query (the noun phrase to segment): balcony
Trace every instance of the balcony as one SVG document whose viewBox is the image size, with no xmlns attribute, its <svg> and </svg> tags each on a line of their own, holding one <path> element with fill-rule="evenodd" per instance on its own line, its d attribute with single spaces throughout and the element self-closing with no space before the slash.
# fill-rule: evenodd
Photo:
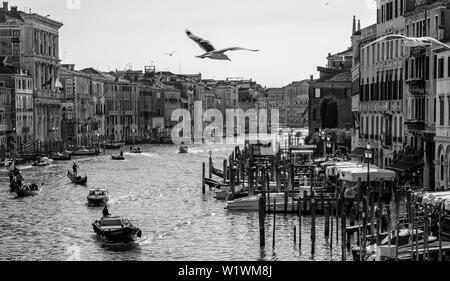
<svg viewBox="0 0 450 281">
<path fill-rule="evenodd" d="M 413 131 L 423 131 L 425 128 L 425 122 L 424 120 L 414 119 L 409 119 L 405 121 L 405 125 L 406 125 L 408 130 Z"/>
<path fill-rule="evenodd" d="M 360 103 L 360 107 L 362 112 L 384 112 L 389 110 L 389 102 L 385 101 L 370 101 L 368 102 L 362 102 Z"/>
<path fill-rule="evenodd" d="M 7 125 L 0 125 L 0 132 L 5 132 L 9 131 L 9 126 Z"/>
<path fill-rule="evenodd" d="M 60 105 L 64 96 L 60 93 L 46 90 L 37 90 L 34 92 L 34 96 L 36 104 L 56 105 Z"/>
<path fill-rule="evenodd" d="M 31 131 L 30 127 L 22 127 L 22 133 L 27 134 L 31 132 Z"/>
<path fill-rule="evenodd" d="M 397 101 L 389 101 L 389 109 L 390 111 L 399 112 L 403 112 L 403 101 L 399 100 L 395 100 Z"/>
<path fill-rule="evenodd" d="M 410 93 L 414 95 L 424 95 L 425 93 L 425 80 L 424 82 L 423 78 L 409 78 L 406 82 L 409 86 Z"/>
</svg>

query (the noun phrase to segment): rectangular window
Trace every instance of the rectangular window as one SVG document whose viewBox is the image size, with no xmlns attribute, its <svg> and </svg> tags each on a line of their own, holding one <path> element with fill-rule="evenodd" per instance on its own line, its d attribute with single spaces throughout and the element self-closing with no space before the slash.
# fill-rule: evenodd
<svg viewBox="0 0 450 281">
<path fill-rule="evenodd" d="M 437 38 L 439 34 L 439 17 L 437 14 L 435 17 L 435 34 Z"/>
<path fill-rule="evenodd" d="M 437 116 L 436 107 L 436 98 L 434 98 L 433 101 L 433 113 L 432 111 L 433 115 L 433 122 L 436 123 L 436 114 Z"/>
<path fill-rule="evenodd" d="M 448 122 L 447 126 L 450 126 L 450 98 L 449 96 L 448 103 L 447 111 L 448 113 L 447 114 L 448 118 Z"/>
<path fill-rule="evenodd" d="M 407 23 L 406 28 L 406 36 L 411 36 L 409 32 L 409 26 Z"/>
<path fill-rule="evenodd" d="M 444 58 L 439 58 L 438 63 L 438 78 L 444 78 Z"/>
<path fill-rule="evenodd" d="M 440 107 L 439 105 L 440 113 L 440 126 L 444 126 L 444 119 L 445 115 L 444 102 L 443 98 L 440 98 Z"/>
<path fill-rule="evenodd" d="M 450 55 L 447 59 L 447 77 L 450 77 Z"/>
</svg>

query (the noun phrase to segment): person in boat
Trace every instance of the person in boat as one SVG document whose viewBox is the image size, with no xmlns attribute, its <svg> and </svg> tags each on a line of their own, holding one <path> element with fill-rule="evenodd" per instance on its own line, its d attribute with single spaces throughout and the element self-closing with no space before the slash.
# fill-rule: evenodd
<svg viewBox="0 0 450 281">
<path fill-rule="evenodd" d="M 130 151 L 133 151 L 133 146 L 131 146 L 130 149 Z"/>
<path fill-rule="evenodd" d="M 18 185 L 18 186 L 22 186 L 22 184 L 24 179 L 21 173 L 20 174 L 20 170 L 16 176 L 16 181 Z"/>
<path fill-rule="evenodd" d="M 79 166 L 75 163 L 74 162 L 72 169 L 73 167 L 74 176 L 77 177 L 77 168 L 79 168 Z"/>
<path fill-rule="evenodd" d="M 103 217 L 108 217 L 112 215 L 109 213 L 108 206 L 106 205 L 103 210 Z"/>
<path fill-rule="evenodd" d="M 121 149 L 120 156 L 123 157 L 123 151 Z"/>
</svg>

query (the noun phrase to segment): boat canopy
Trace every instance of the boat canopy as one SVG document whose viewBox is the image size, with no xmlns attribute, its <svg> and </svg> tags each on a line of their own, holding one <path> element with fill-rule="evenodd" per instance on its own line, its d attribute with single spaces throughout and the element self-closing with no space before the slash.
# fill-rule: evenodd
<svg viewBox="0 0 450 281">
<path fill-rule="evenodd" d="M 362 182 L 367 182 L 367 177 L 368 171 L 370 181 L 377 181 L 381 180 L 390 181 L 394 181 L 396 177 L 396 173 L 392 171 L 381 169 L 373 165 L 370 165 L 369 171 L 367 165 L 363 165 L 352 162 L 341 162 L 335 164 L 337 165 L 327 167 L 326 172 L 326 176 L 336 176 L 338 175 L 341 180 L 352 182 L 357 182 L 360 177 Z"/>
<path fill-rule="evenodd" d="M 100 221 L 100 225 L 103 226 L 120 226 L 124 223 L 122 223 L 122 218 L 118 217 L 114 217 L 110 218 L 104 218 Z"/>
<path fill-rule="evenodd" d="M 422 197 L 422 199 L 423 203 L 428 204 L 435 206 L 436 206 L 441 203 L 445 205 L 445 210 L 450 210 L 450 192 L 446 191 L 448 192 L 441 192 L 425 193 Z"/>
</svg>

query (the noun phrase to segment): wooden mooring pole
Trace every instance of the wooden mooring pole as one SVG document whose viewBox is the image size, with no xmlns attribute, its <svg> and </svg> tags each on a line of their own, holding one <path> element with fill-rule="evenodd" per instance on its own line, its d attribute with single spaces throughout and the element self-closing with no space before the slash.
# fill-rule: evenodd
<svg viewBox="0 0 450 281">
<path fill-rule="evenodd" d="M 263 197 L 260 197 L 259 202 L 259 220 L 260 238 L 260 245 L 261 247 L 265 247 L 265 214 L 264 210 L 265 206 L 264 205 L 264 201 Z"/>
<path fill-rule="evenodd" d="M 325 237 L 328 238 L 330 233 L 330 207 L 331 206 L 327 205 L 325 207 Z"/>
<path fill-rule="evenodd" d="M 205 174 L 205 164 L 203 161 L 202 166 L 202 194 L 204 195 L 206 193 L 206 189 Z"/>
<path fill-rule="evenodd" d="M 276 238 L 275 240 L 276 232 L 276 211 L 274 211 L 273 214 L 273 249 L 275 249 L 275 244 Z M 276 210 L 276 200 L 274 197 L 274 210 Z"/>
</svg>

